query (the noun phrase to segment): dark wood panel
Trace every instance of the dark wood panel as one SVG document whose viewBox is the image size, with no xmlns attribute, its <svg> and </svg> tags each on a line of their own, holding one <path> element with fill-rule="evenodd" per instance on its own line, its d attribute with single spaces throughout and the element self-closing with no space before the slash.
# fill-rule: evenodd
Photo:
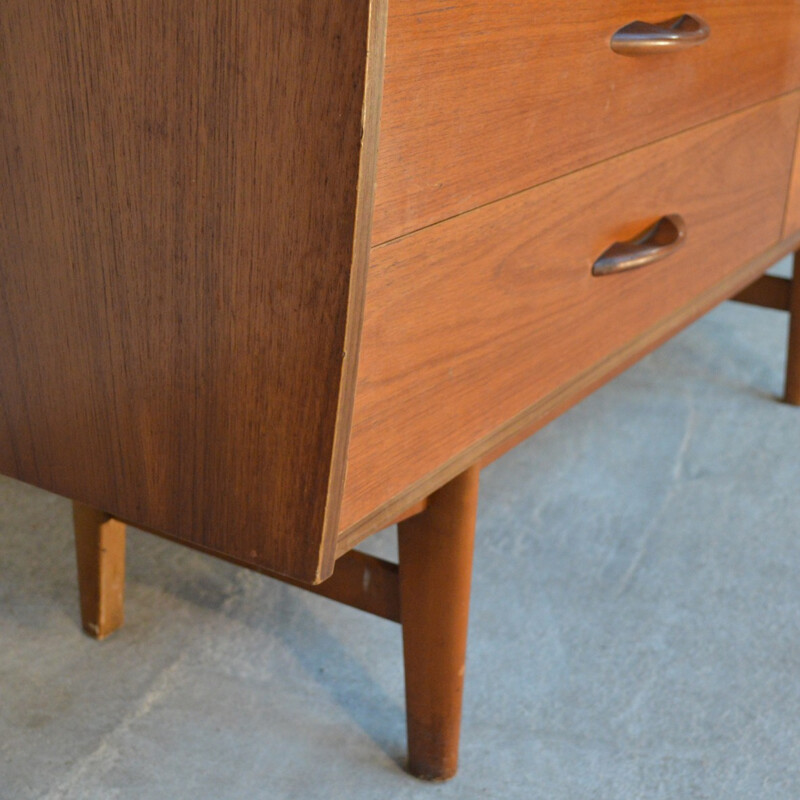
<svg viewBox="0 0 800 800">
<path fill-rule="evenodd" d="M 677 312 L 722 283 L 744 263 L 779 241 L 798 114 L 798 94 L 793 94 L 611 160 L 373 250 L 342 522 L 345 543 L 353 541 L 347 532 L 368 517 L 396 514 L 404 502 L 413 503 L 464 464 L 464 452 L 476 461 L 503 440 L 494 435 L 600 364 L 609 364 L 648 328 L 661 329 Z M 684 247 L 664 261 L 630 273 L 593 278 L 592 263 L 612 242 L 626 240 L 666 213 L 682 214 L 689 229 Z"/>
<path fill-rule="evenodd" d="M 792 281 L 786 278 L 768 275 L 764 275 L 730 299 L 733 301 L 778 310 L 789 311 L 791 304 Z"/>
<path fill-rule="evenodd" d="M 370 19 L 369 0 L 290 0 L 251 4 L 228 0 L 88 0 L 78 3 L 8 0 L 0 8 L 0 209 L 0 471 L 132 521 L 263 568 L 313 582 L 331 571 L 338 502 L 326 507 L 328 493 L 338 494 L 346 430 L 335 431 L 339 405 L 348 406 L 354 361 L 369 229 L 378 92 L 372 85 L 367 92 L 367 136 L 362 150 L 368 36 L 375 65 L 382 60 L 384 0 Z"/>
<path fill-rule="evenodd" d="M 694 0 L 689 6 L 668 0 L 447 0 L 406 0 L 390 4 L 385 90 L 373 243 L 380 243 L 722 115 L 800 86 L 800 5 L 794 0 Z M 662 55 L 633 57 L 614 54 L 608 44 L 614 31 L 634 20 L 659 22 L 687 12 L 701 15 L 711 26 L 710 40 L 690 50 Z"/>
</svg>

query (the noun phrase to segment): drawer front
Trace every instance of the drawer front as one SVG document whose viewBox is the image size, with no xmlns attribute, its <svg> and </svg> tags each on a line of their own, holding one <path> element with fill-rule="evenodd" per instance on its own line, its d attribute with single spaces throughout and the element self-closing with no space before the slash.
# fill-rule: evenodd
<svg viewBox="0 0 800 800">
<path fill-rule="evenodd" d="M 635 343 L 633 339 L 651 329 L 675 330 L 681 325 L 671 323 L 705 292 L 710 291 L 779 240 L 798 117 L 799 93 L 793 93 L 586 169 L 372 250 L 341 530 L 346 529 L 469 449 L 476 460 L 488 448 L 499 429 L 535 406 Z M 594 278 L 591 265 L 613 243 L 629 239 L 663 215 L 681 214 L 688 230 L 683 247 L 661 262 L 620 274 Z"/>
<path fill-rule="evenodd" d="M 407 0 L 390 4 L 381 137 L 373 243 L 380 243 L 672 134 L 800 86 L 800 4 L 794 0 L 763 0 L 759 3 L 706 0 L 677 5 L 663 0 L 510 0 L 474 1 Z M 680 52 L 635 57 L 613 53 L 609 44 L 613 32 L 635 20 L 660 22 L 690 11 L 708 22 L 712 34 L 705 43 Z"/>
</svg>

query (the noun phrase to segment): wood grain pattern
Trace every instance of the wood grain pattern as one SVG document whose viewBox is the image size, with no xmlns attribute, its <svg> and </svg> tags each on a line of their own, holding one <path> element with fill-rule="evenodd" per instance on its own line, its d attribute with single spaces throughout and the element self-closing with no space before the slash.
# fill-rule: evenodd
<svg viewBox="0 0 800 800">
<path fill-rule="evenodd" d="M 800 85 L 800 5 L 794 0 L 725 0 L 694 0 L 689 7 L 667 0 L 521 0 L 406 0 L 390 5 L 383 114 L 373 243 L 380 243 L 700 123 L 769 98 Z M 619 56 L 608 48 L 614 30 L 636 19 L 658 22 L 689 11 L 709 21 L 712 37 L 703 45 L 683 52 L 649 57 Z"/>
<path fill-rule="evenodd" d="M 334 434 L 332 463 L 327 488 L 321 559 L 317 581 L 331 576 L 337 554 L 339 519 L 343 497 L 362 329 L 370 251 L 377 166 L 378 139 L 382 104 L 388 0 L 370 0 L 370 13 L 366 60 L 366 71 L 363 110 L 361 121 L 361 152 L 357 187 L 358 191 L 353 238 L 354 248 L 349 291 L 348 313 L 343 352 L 342 379 L 339 388 L 338 415 Z M 301 396 L 298 401 L 305 402 L 305 398 Z"/>
<path fill-rule="evenodd" d="M 649 327 L 655 329 L 779 239 L 798 112 L 798 96 L 793 94 L 607 162 L 373 250 L 340 544 L 352 543 L 361 520 L 401 510 L 395 498 L 411 504 L 468 457 L 474 461 L 500 442 L 492 437 L 534 406 L 625 348 Z M 592 261 L 614 241 L 625 240 L 662 215 L 676 212 L 684 216 L 689 230 L 685 248 L 662 263 L 621 275 L 592 278 Z"/>
<path fill-rule="evenodd" d="M 245 5 L 234 0 L 92 0 L 67 4 L 43 0 L 6 0 L 0 10 L 0 208 L 0 471 L 250 564 L 313 582 L 331 571 L 338 504 L 325 505 L 341 488 L 347 418 L 336 433 L 340 407 L 348 408 L 357 338 L 369 229 L 378 91 L 366 85 L 368 42 L 373 68 L 381 62 L 385 3 L 365 0 L 296 0 Z"/>
<path fill-rule="evenodd" d="M 715 307 L 744 289 L 782 258 L 800 248 L 800 231 L 762 252 L 670 315 L 632 339 L 624 346 L 555 390 L 538 402 L 456 455 L 436 469 L 408 486 L 388 501 L 340 532 L 337 547 L 337 554 L 344 555 L 371 535 L 393 524 L 403 511 L 428 496 L 476 462 L 483 468 L 541 429 L 675 335 Z"/>
</svg>

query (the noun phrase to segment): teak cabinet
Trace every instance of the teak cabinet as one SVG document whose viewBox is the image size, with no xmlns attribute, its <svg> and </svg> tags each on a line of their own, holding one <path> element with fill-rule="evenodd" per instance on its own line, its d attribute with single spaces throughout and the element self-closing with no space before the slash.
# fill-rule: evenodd
<svg viewBox="0 0 800 800">
<path fill-rule="evenodd" d="M 761 276 L 771 264 L 800 245 L 800 169 L 795 154 L 800 116 L 800 4 L 794 0 L 696 2 L 689 8 L 661 0 L 271 0 L 259 3 L 181 0 L 5 0 L 0 18 L 0 472 L 73 499 L 84 626 L 99 638 L 121 625 L 126 522 L 403 623 L 411 771 L 424 777 L 449 778 L 456 765 L 479 466 L 496 457 L 721 301 L 734 298 L 792 312 L 786 400 L 800 402 L 800 282 Z M 400 564 L 389 564 L 352 549 L 367 536 L 399 520 Z"/>
</svg>

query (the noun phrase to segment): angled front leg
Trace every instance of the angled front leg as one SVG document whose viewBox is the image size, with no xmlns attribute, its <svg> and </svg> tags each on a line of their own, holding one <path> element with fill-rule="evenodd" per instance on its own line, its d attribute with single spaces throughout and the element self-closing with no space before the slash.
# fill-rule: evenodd
<svg viewBox="0 0 800 800">
<path fill-rule="evenodd" d="M 125 546 L 125 525 L 101 511 L 75 502 L 73 506 L 73 513 L 81 613 L 83 628 L 92 637 L 101 640 L 122 626 L 124 615 Z"/>
<path fill-rule="evenodd" d="M 791 286 L 789 311 L 790 315 L 785 398 L 786 402 L 795 405 L 800 405 L 800 253 L 795 253 L 794 258 L 793 276 Z"/>
<path fill-rule="evenodd" d="M 408 768 L 413 775 L 430 780 L 445 780 L 453 776 L 457 769 L 475 524 L 480 468 L 476 465 L 460 475 L 431 496 L 424 512 L 399 523 L 400 612 L 403 635 L 407 708 Z"/>
</svg>

